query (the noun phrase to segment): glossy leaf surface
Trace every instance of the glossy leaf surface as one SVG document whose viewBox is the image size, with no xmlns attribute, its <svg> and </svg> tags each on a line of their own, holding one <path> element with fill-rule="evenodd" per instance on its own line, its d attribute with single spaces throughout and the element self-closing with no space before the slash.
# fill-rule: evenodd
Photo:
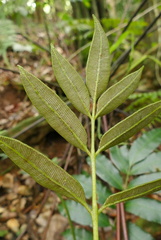
<svg viewBox="0 0 161 240">
<path fill-rule="evenodd" d="M 133 223 L 129 222 L 128 225 L 128 231 L 130 238 L 130 240 L 142 240 L 140 239 L 144 240 L 142 239 L 149 240 L 154 240 L 154 238 L 148 233 L 144 231 L 139 227 Z"/>
<path fill-rule="evenodd" d="M 51 46 L 51 50 L 52 62 L 53 70 L 57 80 L 60 86 L 66 95 L 67 97 L 76 109 L 77 109 L 81 112 L 89 116 L 90 116 L 89 107 L 90 109 L 90 100 L 89 93 L 86 86 L 81 77 L 69 62 L 60 54 L 58 52 L 53 46 Z"/>
<path fill-rule="evenodd" d="M 130 74 L 112 86 L 105 91 L 98 100 L 97 106 L 97 110 L 96 117 L 102 116 L 109 113 L 115 109 L 125 101 L 128 97 L 136 88 L 140 79 L 143 67 L 137 71 L 133 73 Z"/>
<path fill-rule="evenodd" d="M 102 207 L 103 209 L 114 204 L 127 201 L 133 199 L 144 196 L 157 191 L 161 190 L 161 179 L 155 181 L 146 183 L 130 189 L 119 192 L 108 197 L 106 201 Z"/>
<path fill-rule="evenodd" d="M 41 185 L 58 193 L 81 203 L 86 206 L 85 195 L 83 189 L 79 182 L 72 177 L 65 171 L 62 168 L 55 164 L 45 156 L 39 152 L 23 143 L 17 140 L 11 138 L 0 136 L 0 147 L 8 156 L 14 163 L 32 176 L 36 182 L 37 182 Z"/>
<path fill-rule="evenodd" d="M 151 199 L 143 198 L 139 198 L 141 199 L 137 199 L 127 202 L 126 205 L 126 211 L 130 212 L 131 213 L 149 221 L 155 222 L 161 224 L 161 216 L 160 212 L 161 206 L 161 202 Z"/>
<path fill-rule="evenodd" d="M 128 139 L 136 133 L 141 129 L 147 125 L 158 116 L 161 112 L 161 100 L 157 102 L 149 105 L 136 112 L 122 121 L 117 124 L 106 132 L 102 137 L 100 143 L 99 148 L 97 152 L 98 153 L 109 148 L 118 144 Z"/>
<path fill-rule="evenodd" d="M 155 149 L 161 144 L 161 128 L 157 128 L 145 133 L 133 143 L 129 151 L 129 157 L 130 165 L 131 165 L 138 162 L 146 157 Z"/>
<path fill-rule="evenodd" d="M 107 38 L 105 33 L 101 25 L 98 20 L 94 16 L 94 27 L 95 25 L 94 33 L 91 45 L 87 62 L 86 73 L 86 81 L 88 89 L 95 102 L 99 96 L 106 90 L 109 78 L 110 72 L 110 62 L 109 47 Z"/>
<path fill-rule="evenodd" d="M 86 151 L 87 134 L 84 128 L 76 116 L 66 104 L 60 99 L 58 95 L 33 75 L 28 72 L 21 67 L 20 68 L 21 80 L 27 93 L 27 94 L 35 107 L 39 110 L 40 114 L 44 116 L 44 117 L 51 126 L 53 128 L 63 137 L 70 143 L 79 148 L 85 151 Z"/>
</svg>

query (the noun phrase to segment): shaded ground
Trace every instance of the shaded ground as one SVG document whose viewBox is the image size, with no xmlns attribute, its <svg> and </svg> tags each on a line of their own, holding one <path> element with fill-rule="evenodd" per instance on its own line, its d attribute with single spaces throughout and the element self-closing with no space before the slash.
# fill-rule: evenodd
<svg viewBox="0 0 161 240">
<path fill-rule="evenodd" d="M 1 151 L 0 154 L 0 216 L 0 239 L 20 239 L 24 240 L 35 239 L 53 239 L 57 240 L 62 238 L 61 234 L 68 225 L 67 219 L 60 215 L 57 209 L 57 206 L 60 200 L 54 193 L 47 190 L 35 183 L 35 182 L 28 174 L 18 169 Z M 18 74 L 7 71 L 0 70 L 1 79 L 0 82 L 0 129 L 1 131 L 15 128 L 14 132 L 11 132 L 10 135 L 19 134 L 18 139 L 22 140 L 52 158 L 56 157 L 59 159 L 63 159 L 63 155 L 68 145 L 60 136 L 51 129 L 45 121 L 43 121 L 30 128 L 30 124 L 25 123 L 26 120 L 32 117 L 36 118 L 38 114 L 37 110 L 32 106 L 21 85 Z M 38 68 L 39 59 L 32 59 L 32 55 L 26 53 L 25 60 L 23 54 L 18 57 L 16 53 L 12 53 L 8 58 L 18 59 L 15 64 L 27 65 L 29 71 L 36 69 L 36 75 L 38 76 L 41 71 L 41 76 L 45 76 L 46 81 L 51 81 L 53 77 L 51 73 L 51 67 Z M 24 125 L 17 128 L 18 124 L 24 120 Z M 29 126 L 28 131 L 20 132 L 24 129 Z M 1 60 L 1 67 L 3 67 L 3 60 Z"/>
<path fill-rule="evenodd" d="M 0 235 L 0 239 L 5 240 L 54 240 L 63 240 L 62 233 L 69 225 L 68 220 L 59 214 L 58 207 L 60 200 L 53 192 L 45 189 L 39 185 L 27 174 L 18 168 L 0 151 Z M 18 76 L 20 75 L 7 71 L 0 70 L 1 79 L 0 82 L 0 131 L 6 130 L 9 135 L 13 137 L 15 136 L 19 139 L 42 152 L 50 158 L 50 159 L 57 158 L 61 166 L 65 168 L 70 173 L 78 173 L 82 168 L 86 170 L 86 165 L 84 162 L 84 158 L 79 157 L 76 150 L 72 148 L 54 131 L 50 127 L 43 119 L 39 118 L 37 110 L 32 106 L 24 91 Z M 42 56 L 37 56 L 26 53 L 24 59 L 24 53 L 19 54 L 11 52 L 9 56 L 10 62 L 14 61 L 14 65 L 20 64 L 21 65 L 38 77 L 49 82 L 51 87 L 55 89 L 56 87 L 52 71 L 50 61 L 45 52 L 43 53 L 44 63 L 39 67 L 39 61 Z M 115 239 L 115 233 L 110 229 L 101 233 L 102 239 Z M 116 211 L 114 209 L 108 212 L 109 216 L 114 220 L 116 216 Z M 124 117 L 123 114 L 118 112 L 116 116 L 116 120 Z M 156 239 L 160 239 L 160 232 L 157 228 Z M 133 219 L 132 215 L 127 215 L 127 218 Z M 0 62 L 2 67 L 4 67 L 3 59 Z M 22 122 L 23 122 L 23 125 L 17 125 Z M 14 128 L 14 131 L 9 131 Z M 32 118 L 30 122 L 27 121 Z"/>
</svg>

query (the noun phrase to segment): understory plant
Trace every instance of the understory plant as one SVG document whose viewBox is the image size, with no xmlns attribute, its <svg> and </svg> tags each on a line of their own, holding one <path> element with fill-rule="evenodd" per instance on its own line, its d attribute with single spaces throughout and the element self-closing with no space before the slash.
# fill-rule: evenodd
<svg viewBox="0 0 161 240">
<path fill-rule="evenodd" d="M 21 67 L 19 67 L 21 76 L 21 81 L 28 96 L 40 113 L 54 129 L 70 143 L 87 154 L 89 158 L 91 169 L 92 195 L 91 205 L 87 203 L 84 189 L 78 180 L 71 176 L 63 169 L 38 151 L 19 141 L 5 136 L 0 136 L 0 147 L 14 163 L 27 172 L 41 185 L 56 192 L 60 195 L 64 196 L 79 203 L 90 213 L 93 230 L 93 240 L 99 240 L 99 235 L 98 222 L 99 216 L 106 208 L 118 203 L 126 201 L 146 195 L 161 189 L 161 179 L 148 182 L 129 188 L 120 189 L 121 191 L 108 196 L 100 206 L 98 203 L 99 196 L 97 194 L 98 183 L 97 182 L 97 159 L 102 152 L 119 144 L 127 140 L 141 129 L 147 125 L 159 115 L 161 111 L 161 101 L 153 103 L 141 109 L 117 124 L 103 134 L 98 145 L 96 144 L 98 141 L 96 133 L 96 120 L 112 111 L 125 101 L 130 94 L 136 89 L 142 73 L 142 68 L 128 75 L 118 82 L 110 87 L 108 87 L 108 83 L 110 74 L 110 55 L 108 42 L 105 33 L 97 19 L 94 16 L 94 21 L 95 29 L 89 53 L 86 69 L 86 82 L 83 81 L 81 77 L 64 57 L 59 54 L 55 48 L 51 46 L 52 65 L 57 81 L 67 97 L 75 108 L 81 113 L 89 117 L 91 130 L 90 139 L 90 147 L 88 147 L 86 130 L 76 115 L 56 93 L 34 76 Z M 107 174 L 111 169 L 105 169 Z M 123 164 L 121 158 L 119 164 Z"/>
</svg>

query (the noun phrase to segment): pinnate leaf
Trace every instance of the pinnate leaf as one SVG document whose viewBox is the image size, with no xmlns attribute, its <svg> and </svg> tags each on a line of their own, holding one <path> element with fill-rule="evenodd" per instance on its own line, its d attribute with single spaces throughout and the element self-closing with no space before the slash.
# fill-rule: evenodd
<svg viewBox="0 0 161 240">
<path fill-rule="evenodd" d="M 110 72 L 110 58 L 108 41 L 105 33 L 96 17 L 94 15 L 94 24 L 95 28 L 93 37 L 91 45 L 87 62 L 86 73 L 86 81 L 88 89 L 95 102 L 99 96 L 106 90 L 109 78 Z"/>
<path fill-rule="evenodd" d="M 109 113 L 115 109 L 124 102 L 127 98 L 136 88 L 140 79 L 143 67 L 137 71 L 128 75 L 117 83 L 112 86 L 104 92 L 98 100 L 96 118 L 98 117 Z"/>
<path fill-rule="evenodd" d="M 155 153 L 150 154 L 147 158 L 138 163 L 133 166 L 132 167 L 130 173 L 130 175 L 136 175 L 155 172 L 160 171 L 161 173 L 161 152 L 156 152 L 158 153 L 153 152 Z"/>
<path fill-rule="evenodd" d="M 154 172 L 156 173 L 145 174 L 137 177 L 131 181 L 130 182 L 128 186 L 128 188 L 134 187 L 140 184 L 144 184 L 149 182 L 154 181 L 158 179 L 161 179 L 161 172 Z"/>
<path fill-rule="evenodd" d="M 161 190 L 161 179 L 160 179 L 158 180 L 157 180 L 143 184 L 133 188 L 119 192 L 108 197 L 106 201 L 103 206 L 102 206 L 100 211 L 106 208 L 107 207 L 118 203 L 127 201 L 133 199 L 141 197 L 157 191 Z"/>
<path fill-rule="evenodd" d="M 79 224 L 86 226 L 91 226 L 92 224 L 92 220 L 90 215 L 88 211 L 80 204 L 76 202 L 69 200 L 67 200 L 66 203 L 68 210 L 70 213 L 71 220 Z M 109 226 L 109 221 L 107 215 L 106 215 L 102 213 L 99 216 L 99 227 L 102 227 Z M 62 214 L 66 216 L 65 212 L 60 209 L 61 213 Z M 61 207 L 62 206 L 58 207 L 61 208 Z"/>
<path fill-rule="evenodd" d="M 147 125 L 157 117 L 161 112 L 161 100 L 157 102 L 149 105 L 141 109 L 117 124 L 106 132 L 103 136 L 102 136 L 97 154 L 102 151 L 107 149 L 120 143 L 128 139 L 136 133 L 141 129 Z"/>
<path fill-rule="evenodd" d="M 129 171 L 129 163 L 128 158 L 123 155 L 121 150 L 123 150 L 117 146 L 113 146 L 115 147 L 110 148 L 110 157 L 112 161 L 121 172 L 126 173 Z"/>
<path fill-rule="evenodd" d="M 129 151 L 129 157 L 130 165 L 132 165 L 147 157 L 150 153 L 160 145 L 161 141 L 161 128 L 157 128 L 143 134 L 140 138 L 136 139 Z"/>
<path fill-rule="evenodd" d="M 71 176 L 64 170 L 59 166 L 55 164 L 45 156 L 36 150 L 17 140 L 8 137 L 0 136 L 0 147 L 8 156 L 14 163 L 32 176 L 35 181 L 39 183 L 39 184 L 60 194 L 76 201 L 86 206 L 85 196 L 84 191 L 80 183 Z"/>
<path fill-rule="evenodd" d="M 86 230 L 83 228 L 75 228 L 75 235 L 77 240 L 83 240 L 81 239 L 87 240 L 85 239 L 92 240 L 93 240 L 93 236 L 91 232 Z M 71 230 L 72 229 L 67 229 L 64 233 L 63 231 L 63 236 L 64 236 L 66 240 L 73 240 L 73 236 Z M 147 240 L 149 240 L 148 238 Z"/>
<path fill-rule="evenodd" d="M 120 176 L 119 172 L 106 156 L 102 155 L 98 155 L 96 159 L 96 173 L 101 179 L 117 189 L 122 189 L 123 183 L 121 175 Z"/>
<path fill-rule="evenodd" d="M 63 137 L 70 143 L 79 148 L 85 151 L 87 151 L 86 143 L 87 141 L 87 135 L 85 130 L 78 118 L 76 116 L 66 104 L 62 101 L 58 95 L 33 75 L 25 70 L 21 67 L 18 68 L 20 68 L 21 80 L 25 89 L 26 90 L 27 94 L 35 107 L 39 110 L 40 114 L 44 116 L 44 117 L 51 126 L 53 128 Z"/>
<path fill-rule="evenodd" d="M 154 222 L 161 224 L 161 213 L 160 215 L 161 202 L 151 199 L 141 198 L 139 199 L 135 199 L 127 202 L 126 205 L 126 211 L 138 216 L 149 221 Z"/>
<path fill-rule="evenodd" d="M 150 240 L 154 240 L 154 238 L 148 233 L 144 231 L 139 227 L 133 223 L 129 222 L 128 225 L 128 231 L 130 238 L 130 240 L 138 240 L 143 239 Z"/>
<path fill-rule="evenodd" d="M 90 99 L 88 90 L 86 86 L 81 77 L 69 62 L 60 54 L 58 52 L 53 46 L 51 46 L 51 50 L 52 62 L 53 70 L 57 80 L 60 86 L 68 98 L 75 108 L 86 115 L 90 116 L 89 107 L 90 109 Z"/>
</svg>

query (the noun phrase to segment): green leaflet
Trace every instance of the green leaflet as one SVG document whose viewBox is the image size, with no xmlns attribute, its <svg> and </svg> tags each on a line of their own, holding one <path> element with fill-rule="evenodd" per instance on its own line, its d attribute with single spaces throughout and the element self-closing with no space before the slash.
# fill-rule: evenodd
<svg viewBox="0 0 161 240">
<path fill-rule="evenodd" d="M 127 98 L 136 88 L 140 79 L 143 68 L 143 67 L 137 71 L 133 73 L 130 74 L 117 83 L 112 86 L 104 92 L 98 100 L 96 118 L 103 115 L 107 114 L 115 109 L 124 102 Z"/>
<path fill-rule="evenodd" d="M 161 202 L 153 199 L 143 198 L 139 198 L 141 199 L 135 199 L 127 202 L 125 206 L 126 206 L 126 211 L 131 213 L 135 215 L 140 217 L 141 218 L 146 219 L 146 220 L 151 222 L 155 222 L 159 224 L 161 224 L 161 213 L 160 215 Z"/>
<path fill-rule="evenodd" d="M 90 116 L 90 110 L 89 112 L 90 104 L 90 99 L 88 90 L 86 86 L 81 77 L 73 67 L 63 56 L 58 53 L 56 49 L 52 46 L 51 45 L 51 50 L 52 62 L 53 70 L 57 80 L 60 86 L 68 98 L 75 108 L 84 114 Z"/>
<path fill-rule="evenodd" d="M 117 146 L 112 146 L 114 147 L 110 148 L 110 158 L 115 165 L 121 172 L 126 173 L 129 171 L 129 163 L 128 158 L 127 158 L 124 156 L 123 155 L 121 151 L 121 150 L 122 149 Z M 126 147 L 125 145 L 124 147 Z"/>
<path fill-rule="evenodd" d="M 153 152 L 155 153 L 150 154 L 147 158 L 142 161 L 138 163 L 133 166 L 132 167 L 130 173 L 130 175 L 138 175 L 151 172 L 150 173 L 158 171 L 161 172 L 161 152 L 156 152 L 158 153 Z"/>
<path fill-rule="evenodd" d="M 131 166 L 136 163 L 145 158 L 160 145 L 161 141 L 161 128 L 157 128 L 143 134 L 140 138 L 136 139 L 134 143 L 132 145 L 129 151 L 129 161 Z"/>
<path fill-rule="evenodd" d="M 151 240 L 155 240 L 149 233 L 145 232 L 139 227 L 133 223 L 129 222 L 128 223 L 128 231 L 130 238 L 130 240 L 138 240 L 142 239 Z"/>
<path fill-rule="evenodd" d="M 110 72 L 110 58 L 108 42 L 106 35 L 99 22 L 96 18 L 97 17 L 93 16 L 95 28 L 93 38 L 90 49 L 87 63 L 86 72 L 86 81 L 88 89 L 94 101 L 95 102 L 100 95 L 106 90 L 109 78 Z"/>
<path fill-rule="evenodd" d="M 28 72 L 21 67 L 19 67 L 21 76 L 21 80 L 27 93 L 27 94 L 35 107 L 39 110 L 40 114 L 44 116 L 44 117 L 51 126 L 53 128 L 70 143 L 79 148 L 85 151 L 88 151 L 86 145 L 87 139 L 87 135 L 85 130 L 76 116 L 66 104 L 62 101 L 58 95 L 33 75 Z"/>
<path fill-rule="evenodd" d="M 122 189 L 123 183 L 122 177 L 121 176 L 119 172 L 106 156 L 102 155 L 98 155 L 96 159 L 96 173 L 101 179 L 117 189 Z"/>
<path fill-rule="evenodd" d="M 157 191 L 161 190 L 161 179 L 157 180 L 143 184 L 133 188 L 119 192 L 108 197 L 106 201 L 102 207 L 100 208 L 99 212 L 100 212 L 107 207 L 108 207 L 115 204 L 126 201 L 140 197 L 144 196 Z"/>
<path fill-rule="evenodd" d="M 76 240 L 80 240 L 84 239 L 84 240 L 88 239 L 89 240 L 93 240 L 92 231 L 91 233 L 88 229 L 88 231 L 83 228 L 75 228 L 75 230 Z M 66 229 L 68 230 L 64 230 L 66 231 L 62 233 L 64 234 L 62 234 L 65 239 L 68 240 L 73 240 L 73 238 L 72 234 L 71 229 Z M 148 238 L 147 240 L 149 240 Z"/>
<path fill-rule="evenodd" d="M 102 136 L 97 154 L 104 150 L 105 150 L 122 142 L 128 139 L 136 133 L 142 128 L 146 126 L 147 125 L 159 115 L 161 111 L 161 101 L 158 101 L 158 102 L 151 104 L 141 109 L 117 124 L 106 132 L 103 136 Z"/>
<path fill-rule="evenodd" d="M 70 216 L 72 221 L 81 225 L 87 226 L 91 226 L 91 217 L 88 211 L 80 204 L 76 202 L 69 200 L 67 200 L 66 203 L 69 213 L 70 211 Z M 109 226 L 109 220 L 106 214 L 101 213 L 99 216 L 99 223 L 98 223 L 100 227 L 104 227 Z M 61 206 L 59 207 L 61 214 L 66 216 L 67 215 L 63 213 L 65 212 L 60 210 Z M 84 240 L 83 238 L 82 240 Z"/>
<path fill-rule="evenodd" d="M 77 180 L 70 176 L 67 172 L 57 165 L 55 164 L 45 156 L 36 150 L 17 140 L 11 138 L 0 136 L 0 147 L 8 156 L 13 162 L 25 171 L 29 173 L 35 180 L 37 182 L 41 185 L 56 192 L 60 194 L 76 201 L 80 203 L 85 206 L 86 206 L 85 196 L 84 191 L 82 187 Z"/>
<path fill-rule="evenodd" d="M 141 184 L 144 184 L 150 181 L 150 182 L 153 181 L 158 180 L 156 179 L 161 179 L 161 172 L 157 172 L 153 173 L 150 173 L 139 176 L 135 178 L 131 181 L 130 182 L 128 185 L 128 188 L 131 188 Z"/>
</svg>

